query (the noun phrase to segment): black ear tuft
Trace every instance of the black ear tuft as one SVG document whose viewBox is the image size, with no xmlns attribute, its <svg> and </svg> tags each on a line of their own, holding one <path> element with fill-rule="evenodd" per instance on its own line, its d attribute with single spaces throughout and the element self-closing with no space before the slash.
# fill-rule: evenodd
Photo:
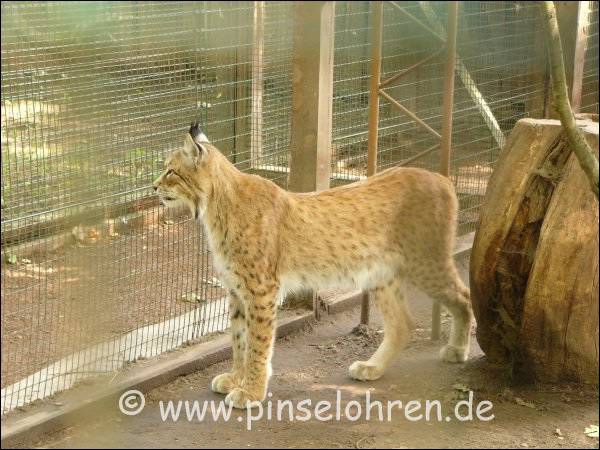
<svg viewBox="0 0 600 450">
<path fill-rule="evenodd" d="M 194 121 L 190 126 L 189 133 L 192 138 L 193 141 L 198 145 L 201 143 L 207 143 L 211 142 L 209 140 L 200 127 L 199 122 L 200 121 Z"/>
<path fill-rule="evenodd" d="M 200 135 L 203 133 L 199 125 L 199 121 L 194 121 L 196 122 L 191 123 L 189 131 L 190 134 L 194 140 Z"/>
</svg>

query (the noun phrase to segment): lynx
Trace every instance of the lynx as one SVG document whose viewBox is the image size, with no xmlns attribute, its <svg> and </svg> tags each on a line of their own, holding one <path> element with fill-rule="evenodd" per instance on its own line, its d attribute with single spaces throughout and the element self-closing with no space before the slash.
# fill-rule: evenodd
<svg viewBox="0 0 600 450">
<path fill-rule="evenodd" d="M 202 222 L 222 282 L 228 291 L 233 353 L 232 371 L 214 377 L 211 384 L 212 391 L 226 394 L 225 403 L 237 408 L 249 407 L 265 399 L 270 372 L 278 300 L 288 293 L 306 289 L 324 289 L 354 287 L 369 291 L 382 314 L 384 322 L 384 339 L 369 361 L 355 361 L 349 368 L 350 377 L 357 380 L 374 380 L 380 377 L 407 340 L 412 324 L 405 300 L 405 283 L 410 282 L 447 308 L 453 319 L 449 342 L 441 351 L 441 359 L 450 362 L 464 362 L 468 356 L 472 314 L 468 290 L 459 278 L 452 256 L 457 210 L 457 199 L 451 182 L 443 176 L 415 168 L 390 168 L 368 179 L 348 185 L 314 193 L 292 193 L 261 177 L 240 172 L 207 138 L 196 123 L 191 126 L 182 148 L 174 151 L 165 162 L 165 171 L 152 183 L 165 207 L 187 206 L 195 218 Z"/>
</svg>

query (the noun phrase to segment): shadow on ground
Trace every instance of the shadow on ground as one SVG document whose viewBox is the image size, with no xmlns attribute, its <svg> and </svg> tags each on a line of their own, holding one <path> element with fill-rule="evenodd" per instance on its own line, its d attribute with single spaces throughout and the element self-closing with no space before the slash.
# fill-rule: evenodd
<svg viewBox="0 0 600 450">
<path fill-rule="evenodd" d="M 129 417 L 120 413 L 116 404 L 111 411 L 98 411 L 97 418 L 45 437 L 28 445 L 56 448 L 63 447 L 171 448 L 176 447 L 238 448 L 251 447 L 407 448 L 412 447 L 432 448 L 457 447 L 487 448 L 500 447 L 586 447 L 597 448 L 598 440 L 585 436 L 584 427 L 598 423 L 598 390 L 570 385 L 552 386 L 512 386 L 502 368 L 489 366 L 475 342 L 470 361 L 462 366 L 442 363 L 437 356 L 441 344 L 429 341 L 430 300 L 411 290 L 410 299 L 417 326 L 407 347 L 380 380 L 364 383 L 353 381 L 347 375 L 347 368 L 355 359 L 367 359 L 381 339 L 381 320 L 376 313 L 373 319 L 374 332 L 356 336 L 350 332 L 357 323 L 358 310 L 324 318 L 319 324 L 278 341 L 275 349 L 273 377 L 270 384 L 272 416 L 276 418 L 277 400 L 291 400 L 295 406 L 294 415 L 303 416 L 296 407 L 303 400 L 311 399 L 313 414 L 315 403 L 324 400 L 331 402 L 334 409 L 338 390 L 341 396 L 341 421 L 335 420 L 335 410 L 323 411 L 322 416 L 334 413 L 332 420 L 320 421 L 313 417 L 307 421 L 289 420 L 288 409 L 283 409 L 283 421 L 260 419 L 249 428 L 246 412 L 234 411 L 229 421 L 214 421 L 208 413 L 203 421 L 187 421 L 184 408 L 179 422 L 161 420 L 160 402 L 184 400 L 221 400 L 222 396 L 212 393 L 208 388 L 211 377 L 228 369 L 229 362 L 220 363 L 192 375 L 182 377 L 147 394 L 145 409 L 138 415 Z M 393 409 L 390 421 L 387 415 L 387 401 L 401 400 L 405 406 L 410 400 L 439 400 L 443 411 L 442 420 L 438 421 L 435 409 L 430 420 L 410 421 L 405 416 L 405 410 Z M 493 420 L 460 422 L 453 414 L 455 404 L 468 396 L 468 391 L 474 391 L 474 403 L 486 400 L 492 402 Z M 355 421 L 345 418 L 344 407 L 352 400 L 359 402 L 364 414 L 367 389 L 372 401 L 379 400 L 383 405 L 383 420 L 379 420 L 377 407 L 373 407 L 370 420 L 364 416 Z M 444 330 L 446 335 L 449 323 L 444 317 Z M 352 417 L 357 411 L 355 404 L 350 410 Z"/>
</svg>

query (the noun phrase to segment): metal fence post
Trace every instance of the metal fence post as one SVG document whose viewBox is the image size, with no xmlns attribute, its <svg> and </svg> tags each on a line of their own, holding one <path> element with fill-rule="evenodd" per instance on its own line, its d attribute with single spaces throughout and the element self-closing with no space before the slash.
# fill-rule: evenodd
<svg viewBox="0 0 600 450">
<path fill-rule="evenodd" d="M 443 117 L 441 138 L 440 145 L 440 166 L 439 170 L 442 175 L 449 176 L 452 134 L 453 101 L 455 73 L 456 51 L 456 43 L 458 16 L 458 1 L 453 1 L 448 4 L 448 19 L 446 49 L 447 53 L 446 68 L 444 81 L 443 110 Z M 432 340 L 437 340 L 440 338 L 441 324 L 441 305 L 437 302 L 433 304 L 432 315 L 432 323 L 431 336 Z"/>
<path fill-rule="evenodd" d="M 379 119 L 379 90 L 381 74 L 381 65 L 383 22 L 383 1 L 376 1 L 372 3 L 373 5 L 373 13 L 371 57 L 371 75 L 370 82 L 369 115 L 367 176 L 371 176 L 376 173 L 377 165 L 378 123 Z M 369 293 L 364 290 L 361 302 L 361 310 L 360 323 L 366 325 L 369 323 Z"/>
<path fill-rule="evenodd" d="M 303 1 L 295 3 L 293 39 L 292 102 L 290 148 L 291 154 L 289 180 L 289 190 L 296 192 L 308 192 L 328 189 L 330 180 L 330 164 L 332 137 L 333 81 L 334 34 L 334 2 L 311 2 Z M 302 302 L 294 301 L 295 304 L 302 303 L 306 306 L 312 306 L 317 317 L 319 313 L 317 293 L 311 293 Z"/>
<path fill-rule="evenodd" d="M 263 99 L 264 45 L 264 19 L 265 1 L 254 1 L 253 30 L 252 75 L 251 129 L 250 156 L 251 165 L 255 166 L 261 163 L 263 147 L 262 137 L 263 129 Z"/>
</svg>

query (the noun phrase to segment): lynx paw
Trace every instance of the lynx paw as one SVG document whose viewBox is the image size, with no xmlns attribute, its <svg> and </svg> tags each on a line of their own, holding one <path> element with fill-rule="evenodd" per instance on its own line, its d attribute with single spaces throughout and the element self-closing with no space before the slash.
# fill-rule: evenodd
<svg viewBox="0 0 600 450">
<path fill-rule="evenodd" d="M 468 347 L 458 347 L 448 344 L 441 349 L 440 354 L 441 359 L 446 362 L 455 363 L 460 363 L 464 362 L 468 359 L 469 349 Z"/>
<path fill-rule="evenodd" d="M 349 368 L 350 377 L 356 380 L 362 381 L 371 380 L 375 380 L 379 378 L 383 375 L 383 370 L 378 367 L 374 365 L 370 365 L 366 362 L 362 361 L 354 361 Z"/>
<path fill-rule="evenodd" d="M 257 395 L 253 395 L 249 392 L 241 388 L 234 388 L 225 398 L 226 405 L 230 405 L 235 408 L 242 409 L 250 408 L 258 406 L 262 401 L 264 397 L 260 399 Z"/>
<path fill-rule="evenodd" d="M 216 393 L 227 394 L 234 390 L 239 384 L 237 377 L 231 372 L 227 372 L 216 376 L 212 379 L 211 386 L 211 390 Z"/>
</svg>

